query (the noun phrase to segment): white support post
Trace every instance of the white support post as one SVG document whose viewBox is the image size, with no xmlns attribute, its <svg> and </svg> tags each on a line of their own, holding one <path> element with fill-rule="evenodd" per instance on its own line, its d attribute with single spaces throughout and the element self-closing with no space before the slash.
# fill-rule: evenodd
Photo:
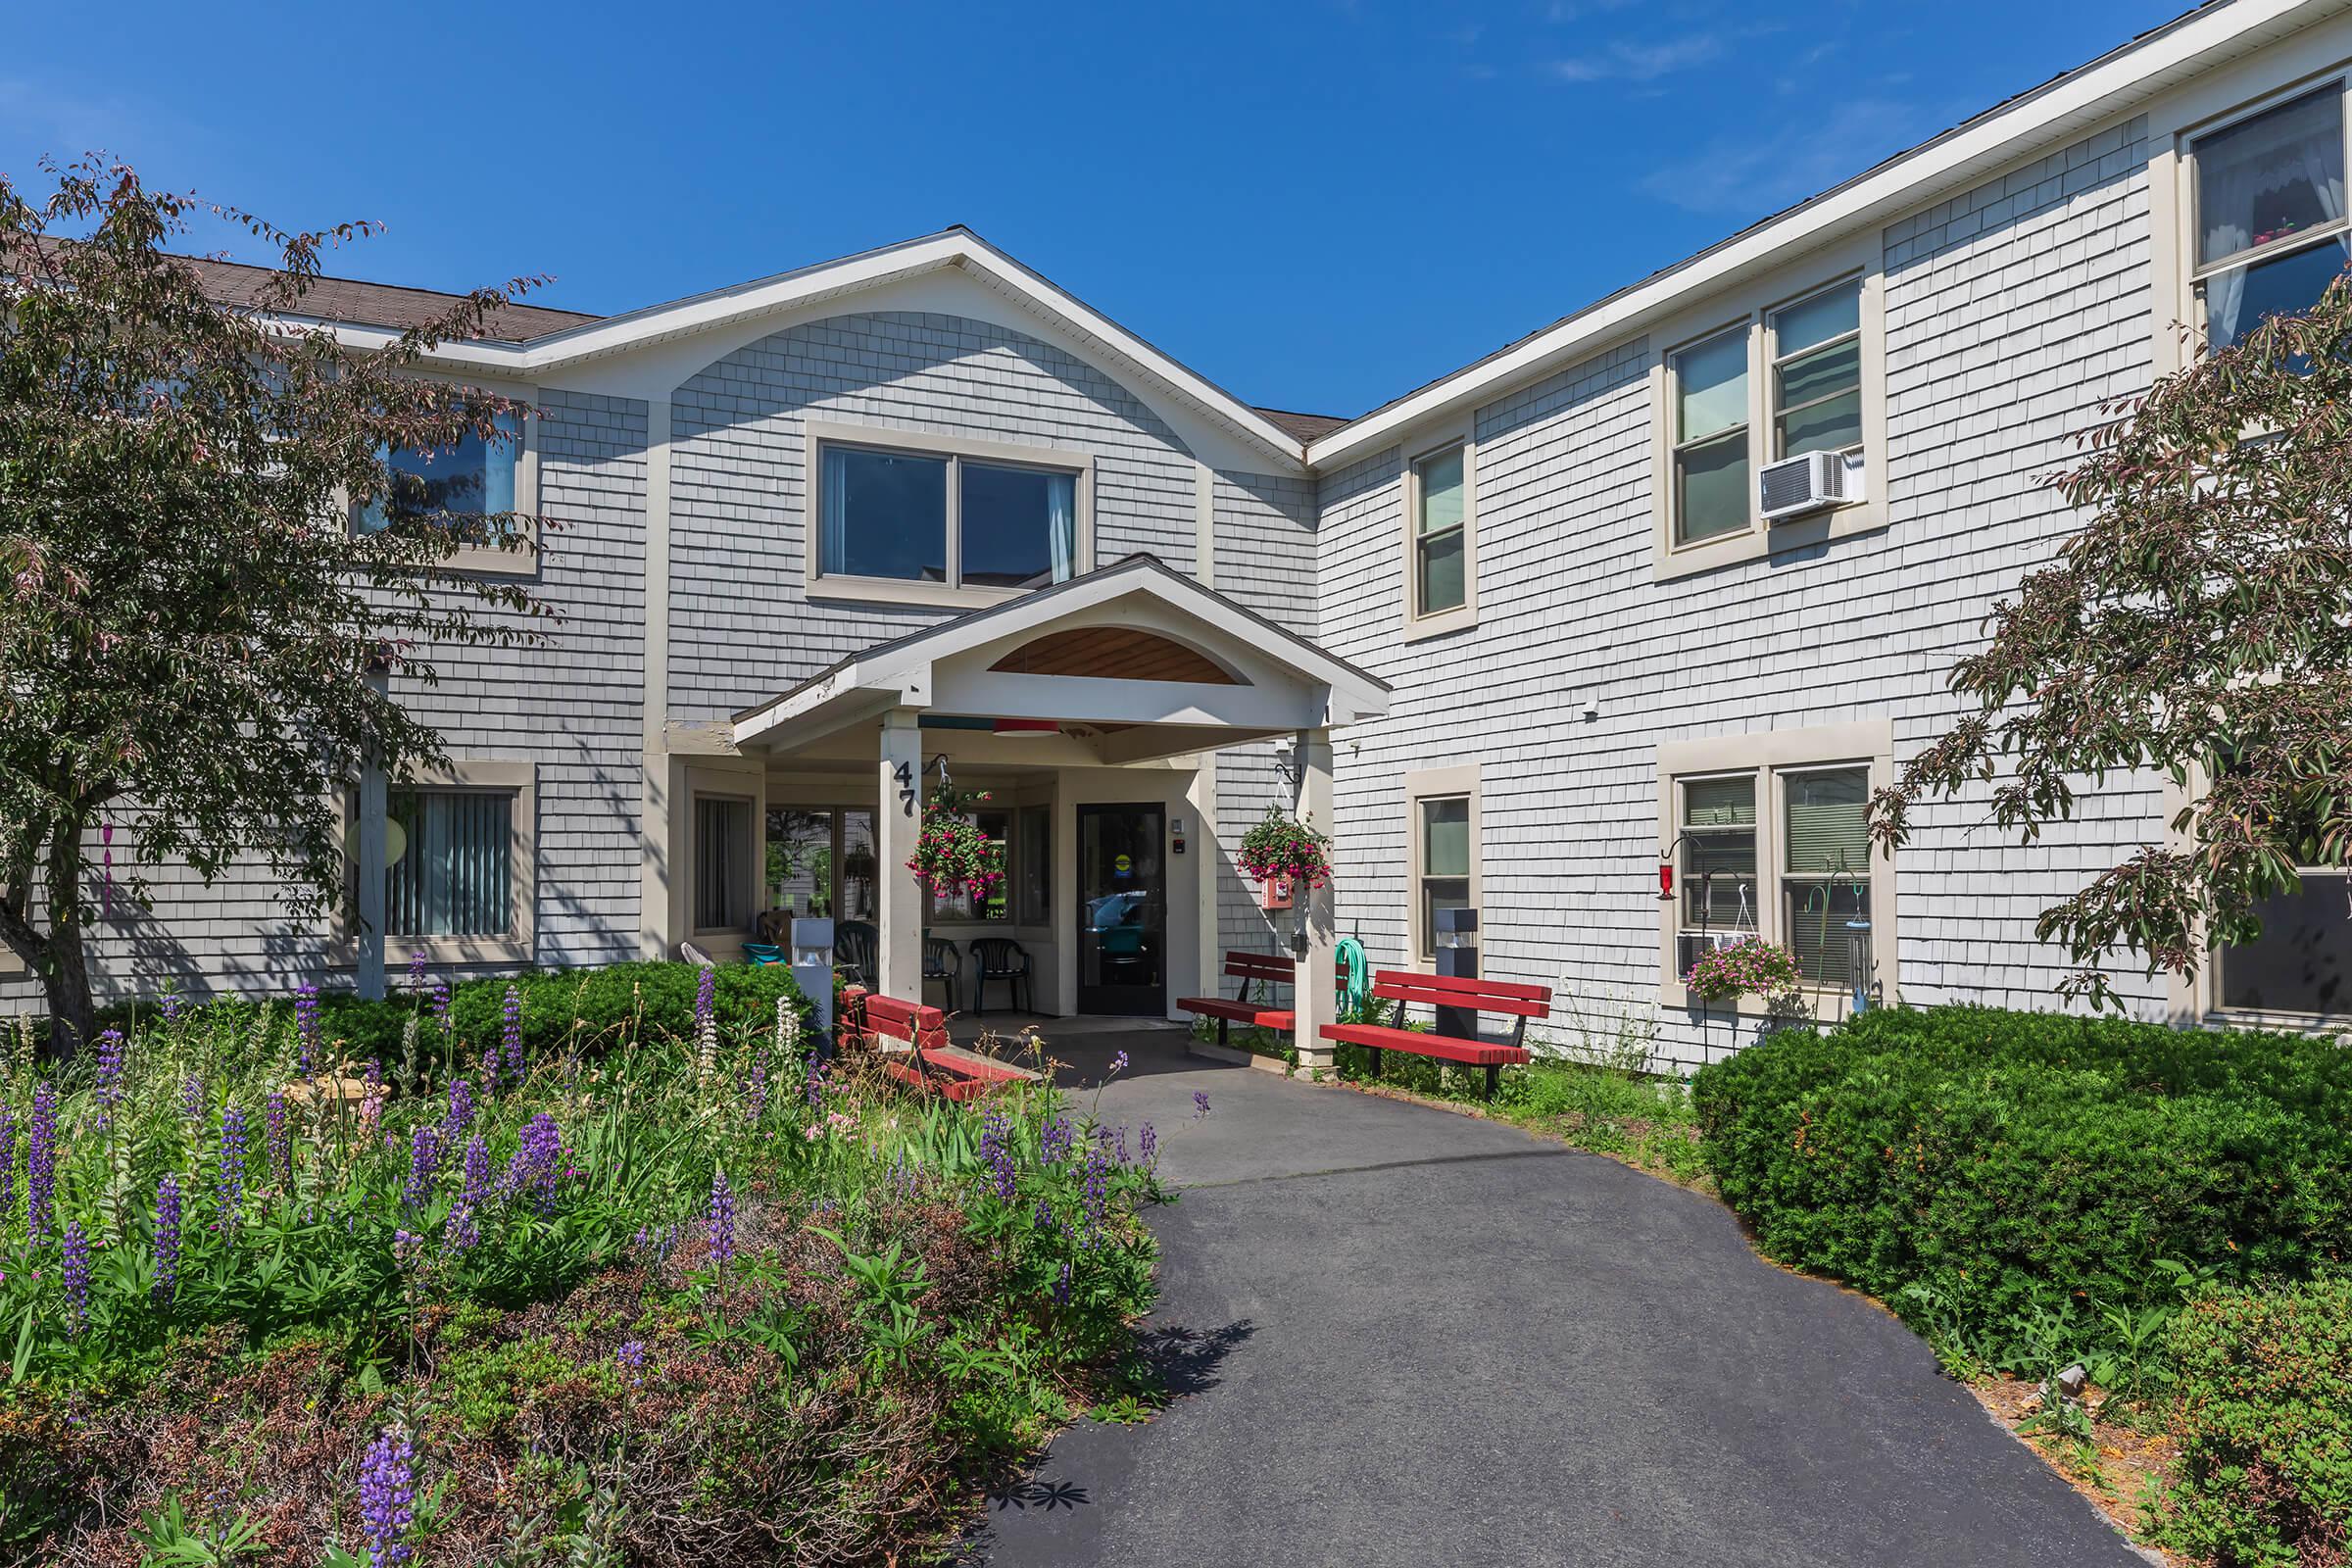
<svg viewBox="0 0 2352 1568">
<path fill-rule="evenodd" d="M 1320 1027 L 1335 1020 L 1336 942 L 1335 890 L 1328 882 L 1323 888 L 1295 892 L 1297 916 L 1301 922 L 1306 947 L 1298 956 L 1293 993 L 1296 1051 L 1299 1067 L 1313 1074 L 1328 1072 L 1334 1065 L 1334 1044 L 1321 1038 Z M 1301 822 L 1327 835 L 1332 831 L 1334 819 L 1332 780 L 1333 755 L 1329 728 L 1319 727 L 1299 732 L 1295 756 L 1298 772 L 1297 816 Z"/>
<path fill-rule="evenodd" d="M 381 1001 L 385 995 L 385 888 L 387 868 L 387 780 L 382 768 L 371 761 L 362 772 L 358 794 L 357 918 L 359 923 L 355 984 L 359 998 L 366 1001 Z"/>
<path fill-rule="evenodd" d="M 924 785 L 920 731 L 915 710 L 900 708 L 885 715 L 880 730 L 878 799 L 875 825 L 878 896 L 876 988 L 883 995 L 910 1002 L 921 1000 L 921 951 L 924 891 L 906 868 L 920 831 Z"/>
</svg>

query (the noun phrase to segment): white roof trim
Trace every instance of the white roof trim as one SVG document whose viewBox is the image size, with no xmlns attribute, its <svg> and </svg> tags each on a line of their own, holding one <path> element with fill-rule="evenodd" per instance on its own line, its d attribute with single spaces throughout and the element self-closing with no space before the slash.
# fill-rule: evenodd
<svg viewBox="0 0 2352 1568">
<path fill-rule="evenodd" d="M 1788 257 L 1919 204 L 1924 193 L 2018 160 L 2045 142 L 2053 129 L 2089 125 L 2124 114 L 2191 69 L 2208 69 L 2221 59 L 2267 44 L 2287 30 L 2342 9 L 2342 0 L 2233 0 L 2193 13 L 1775 218 L 1766 220 L 1679 266 L 1610 297 L 1309 444 L 1307 462 L 1322 470 L 1391 446 L 1422 420 L 1493 400 L 1506 385 L 1576 362 L 1686 300 L 1782 263 Z"/>
<path fill-rule="evenodd" d="M 958 228 L 575 326 L 518 344 L 487 341 L 444 342 L 432 354 L 433 361 L 529 380 L 574 365 L 766 314 L 786 312 L 944 268 L 961 268 L 987 286 L 1100 351 L 1151 377 L 1198 409 L 1296 466 L 1304 464 L 1304 444 L 1242 401 L 965 229 Z M 387 328 L 338 324 L 338 333 L 359 347 L 382 347 L 400 335 Z"/>
</svg>

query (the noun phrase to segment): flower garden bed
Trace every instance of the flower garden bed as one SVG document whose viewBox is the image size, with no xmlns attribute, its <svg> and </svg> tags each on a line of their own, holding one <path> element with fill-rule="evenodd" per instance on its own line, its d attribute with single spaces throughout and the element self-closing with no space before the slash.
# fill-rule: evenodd
<svg viewBox="0 0 2352 1568">
<path fill-rule="evenodd" d="M 906 1560 L 946 1538 L 985 1482 L 1082 1410 L 1105 1403 L 1132 1413 L 1151 1398 L 1129 1325 L 1151 1300 L 1153 1250 L 1137 1210 L 1158 1195 L 1150 1129 L 1096 1128 L 1042 1082 L 969 1108 L 905 1098 L 868 1079 L 856 1059 L 816 1068 L 803 1055 L 798 996 L 778 991 L 764 1016 L 723 1003 L 707 980 L 683 1033 L 627 1022 L 609 1034 L 536 1028 L 522 986 L 486 1038 L 443 1021 L 430 991 L 410 1001 L 410 1049 L 340 1071 L 357 1092 L 320 1093 L 339 1058 L 330 1006 L 221 1006 L 141 1024 L 60 1074 L 44 1073 L 18 1033 L 0 1075 L 0 1556 L 89 1563 L 840 1562 Z"/>
</svg>

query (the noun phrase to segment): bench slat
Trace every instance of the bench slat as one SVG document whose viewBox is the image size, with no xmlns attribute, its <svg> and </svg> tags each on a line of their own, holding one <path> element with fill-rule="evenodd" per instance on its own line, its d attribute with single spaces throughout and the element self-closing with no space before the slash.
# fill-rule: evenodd
<svg viewBox="0 0 2352 1568">
<path fill-rule="evenodd" d="M 1523 1064 L 1531 1059 L 1531 1054 L 1523 1047 L 1473 1041 L 1373 1025 L 1338 1024 L 1325 1026 L 1319 1031 L 1324 1039 L 1381 1050 L 1389 1050 L 1482 1066 Z"/>
<path fill-rule="evenodd" d="M 1551 992 L 1547 986 L 1433 975 L 1414 971 L 1381 970 L 1376 975 L 1372 995 L 1379 999 L 1541 1018 L 1549 1013 Z"/>
<path fill-rule="evenodd" d="M 1224 974 L 1229 977 L 1262 980 L 1280 984 L 1290 984 L 1295 980 L 1296 966 L 1295 960 L 1280 955 L 1251 953 L 1236 951 L 1227 953 L 1224 957 Z"/>
</svg>

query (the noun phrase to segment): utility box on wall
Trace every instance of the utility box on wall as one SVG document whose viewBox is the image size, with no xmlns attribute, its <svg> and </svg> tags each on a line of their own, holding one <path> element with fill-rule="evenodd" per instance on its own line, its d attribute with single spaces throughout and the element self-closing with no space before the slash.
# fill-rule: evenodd
<svg viewBox="0 0 2352 1568">
<path fill-rule="evenodd" d="M 1434 909 L 1435 972 L 1438 976 L 1475 979 L 1478 975 L 1478 951 L 1475 940 L 1479 916 L 1473 907 Z M 1472 1039 L 1477 1037 L 1477 1010 L 1442 1006 L 1435 1008 L 1435 1030 L 1439 1035 L 1459 1039 Z"/>
</svg>

